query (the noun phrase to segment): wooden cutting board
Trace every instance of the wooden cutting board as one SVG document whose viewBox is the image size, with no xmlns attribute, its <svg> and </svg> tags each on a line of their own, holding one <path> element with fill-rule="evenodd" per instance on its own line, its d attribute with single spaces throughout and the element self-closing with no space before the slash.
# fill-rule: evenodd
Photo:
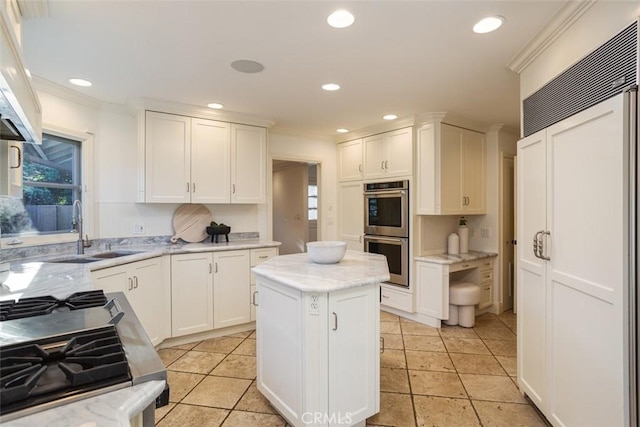
<svg viewBox="0 0 640 427">
<path fill-rule="evenodd" d="M 200 204 L 182 204 L 175 212 L 173 218 L 173 223 L 174 235 L 171 239 L 171 242 L 175 243 L 180 239 L 189 242 L 200 242 L 206 239 L 208 235 L 205 228 L 213 221 L 213 217 L 210 211 L 204 206 Z"/>
</svg>

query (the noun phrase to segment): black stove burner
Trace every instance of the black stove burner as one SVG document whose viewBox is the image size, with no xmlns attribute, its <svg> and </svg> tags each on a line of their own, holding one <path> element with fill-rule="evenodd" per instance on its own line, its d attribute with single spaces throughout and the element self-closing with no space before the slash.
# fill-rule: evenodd
<svg viewBox="0 0 640 427">
<path fill-rule="evenodd" d="M 114 326 L 107 326 L 98 330 L 70 334 L 6 346 L 0 348 L 0 415 L 5 414 L 50 401 L 131 380 L 126 356 L 117 332 Z"/>
<path fill-rule="evenodd" d="M 76 292 L 64 300 L 60 300 L 50 296 L 34 297 L 21 299 L 17 301 L 4 301 L 0 302 L 0 321 L 9 320 L 48 314 L 54 311 L 62 309 L 74 310 L 93 307 L 102 306 L 108 302 L 102 290 Z"/>
</svg>

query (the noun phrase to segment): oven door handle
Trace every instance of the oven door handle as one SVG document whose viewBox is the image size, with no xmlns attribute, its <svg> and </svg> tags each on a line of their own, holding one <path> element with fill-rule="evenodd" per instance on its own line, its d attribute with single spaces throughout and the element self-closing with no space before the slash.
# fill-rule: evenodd
<svg viewBox="0 0 640 427">
<path fill-rule="evenodd" d="M 365 237 L 365 241 L 376 242 L 383 242 L 396 243 L 401 244 L 407 241 L 407 239 L 405 238 L 396 238 L 390 237 L 372 236 L 368 235 L 366 236 Z"/>
<path fill-rule="evenodd" d="M 365 196 L 376 198 L 388 197 L 392 197 L 400 195 L 400 196 L 404 196 L 408 193 L 407 192 L 406 190 L 392 190 L 388 191 L 366 191 L 364 192 Z"/>
</svg>

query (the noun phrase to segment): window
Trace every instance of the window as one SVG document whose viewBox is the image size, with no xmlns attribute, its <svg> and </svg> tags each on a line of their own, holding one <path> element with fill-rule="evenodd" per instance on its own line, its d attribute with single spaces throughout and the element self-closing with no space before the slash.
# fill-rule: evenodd
<svg viewBox="0 0 640 427">
<path fill-rule="evenodd" d="M 81 197 L 81 142 L 44 133 L 42 145 L 23 144 L 23 200 L 4 198 L 0 210 L 2 217 L 2 235 L 29 233 L 49 234 L 68 232 L 72 230 L 73 202 Z"/>
<path fill-rule="evenodd" d="M 308 220 L 317 220 L 318 216 L 318 202 L 317 185 L 308 185 Z"/>
</svg>

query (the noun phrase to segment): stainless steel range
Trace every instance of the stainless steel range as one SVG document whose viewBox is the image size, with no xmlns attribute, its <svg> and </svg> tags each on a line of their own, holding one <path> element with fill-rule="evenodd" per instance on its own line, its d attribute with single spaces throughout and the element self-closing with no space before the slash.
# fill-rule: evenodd
<svg viewBox="0 0 640 427">
<path fill-rule="evenodd" d="M 167 379 L 166 369 L 122 292 L 105 295 L 102 291 L 77 292 L 64 300 L 48 296 L 22 299 L 17 301 L 0 302 L 0 423 L 75 401 L 149 381 Z M 153 425 L 153 414 L 155 407 L 168 404 L 168 386 L 158 400 L 143 411 L 144 425 Z"/>
</svg>

